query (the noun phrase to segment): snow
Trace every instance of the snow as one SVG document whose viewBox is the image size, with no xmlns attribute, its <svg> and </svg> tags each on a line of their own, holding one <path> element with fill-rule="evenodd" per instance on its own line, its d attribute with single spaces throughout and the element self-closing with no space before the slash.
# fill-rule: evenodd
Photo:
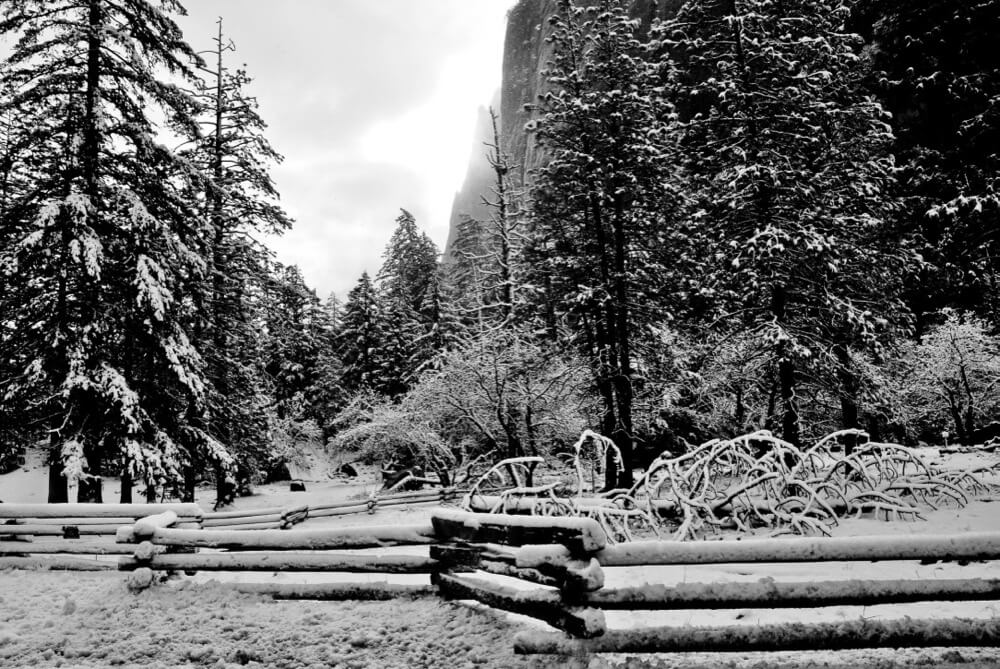
<svg viewBox="0 0 1000 669">
<path fill-rule="evenodd" d="M 881 669 L 909 666 L 1000 667 L 997 650 L 933 649 L 710 654 L 687 653 L 643 657 L 614 655 L 574 658 L 514 656 L 514 635 L 520 631 L 552 631 L 549 627 L 523 616 L 498 614 L 478 605 L 447 603 L 436 598 L 365 602 L 284 601 L 233 591 L 233 584 L 372 583 L 428 584 L 427 575 L 212 572 L 170 580 L 138 593 L 129 592 L 124 573 L 0 572 L 0 667 L 73 667 L 199 665 L 269 667 L 576 667 L 685 668 L 726 666 L 759 669 L 774 667 L 869 666 Z M 921 565 L 915 562 L 738 564 L 605 568 L 606 588 L 636 587 L 644 584 L 755 583 L 765 578 L 783 582 L 846 581 L 861 579 L 923 579 L 1000 578 L 997 563 Z M 611 631 L 674 625 L 753 625 L 788 622 L 813 623 L 903 618 L 940 620 L 954 616 L 993 621 L 1000 615 L 1000 602 L 943 602 L 861 607 L 837 606 L 809 609 L 756 609 L 604 612 Z M 1000 505 L 978 500 L 965 508 L 928 511 L 924 521 L 886 523 L 875 519 L 846 519 L 833 529 L 834 536 L 921 535 L 1000 531 Z M 310 482 L 307 493 L 289 493 L 287 483 L 260 487 L 255 496 L 237 499 L 235 510 L 264 509 L 365 498 L 377 486 L 373 478 L 356 483 Z M 378 525 L 412 525 L 428 522 L 433 506 L 401 506 L 376 513 L 314 519 L 296 527 L 313 530 Z M 0 477 L 0 499 L 10 502 L 45 501 L 44 467 L 36 456 L 29 455 L 29 469 Z M 951 469 L 996 462 L 996 453 L 932 454 Z M 404 546 L 358 551 L 370 556 L 427 555 L 425 547 Z M 524 590 L 539 586 L 505 577 L 476 574 Z M 209 509 L 215 493 L 209 489 L 198 491 L 202 506 Z M 108 479 L 104 493 L 114 500 L 116 482 Z M 114 555 L 90 560 L 117 561 Z"/>
<path fill-rule="evenodd" d="M 0 574 L 0 667 L 92 667 L 125 666 L 154 668 L 196 665 L 266 667 L 436 668 L 441 666 L 494 668 L 539 666 L 513 656 L 513 626 L 494 615 L 431 599 L 382 602 L 279 602 L 255 595 L 239 593 L 219 583 L 187 581 L 172 587 L 155 587 L 133 595 L 120 575 L 63 574 L 34 571 L 29 578 L 10 573 Z"/>
</svg>

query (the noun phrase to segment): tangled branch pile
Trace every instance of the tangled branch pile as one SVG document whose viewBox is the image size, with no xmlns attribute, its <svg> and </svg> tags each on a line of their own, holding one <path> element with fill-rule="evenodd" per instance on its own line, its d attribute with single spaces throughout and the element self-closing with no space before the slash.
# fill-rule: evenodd
<svg viewBox="0 0 1000 669">
<path fill-rule="evenodd" d="M 503 492 L 495 510 L 512 509 L 554 515 L 588 516 L 599 520 L 613 540 L 631 540 L 637 532 L 660 535 L 670 531 L 674 540 L 694 539 L 725 528 L 747 532 L 760 527 L 770 528 L 774 533 L 827 534 L 843 517 L 869 515 L 886 519 L 920 520 L 922 510 L 965 506 L 971 498 L 996 490 L 997 484 L 988 480 L 1000 471 L 1000 463 L 974 471 L 951 471 L 934 467 L 913 450 L 896 444 L 864 443 L 848 455 L 836 448 L 840 439 L 849 435 L 865 442 L 867 435 L 859 431 L 836 432 L 804 450 L 762 431 L 727 440 L 712 440 L 676 458 L 665 454 L 656 459 L 631 489 L 612 491 L 596 497 L 583 495 L 583 464 L 587 452 L 580 445 L 587 440 L 600 442 L 599 452 L 610 446 L 605 438 L 586 432 L 575 448 L 577 490 L 561 497 L 554 488 L 530 490 L 512 489 Z M 509 504 L 513 495 L 523 500 L 527 492 L 533 495 L 533 503 Z"/>
</svg>

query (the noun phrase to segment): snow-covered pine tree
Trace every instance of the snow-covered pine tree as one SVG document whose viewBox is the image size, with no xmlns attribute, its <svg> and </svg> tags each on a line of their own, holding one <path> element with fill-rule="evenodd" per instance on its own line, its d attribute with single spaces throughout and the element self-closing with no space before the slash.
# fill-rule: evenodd
<svg viewBox="0 0 1000 669">
<path fill-rule="evenodd" d="M 487 279 L 492 256 L 489 240 L 487 223 L 464 214 L 459 219 L 450 248 L 450 258 L 442 267 L 442 280 L 446 309 L 459 330 L 485 328 L 489 319 L 490 307 L 495 301 Z"/>
<path fill-rule="evenodd" d="M 343 308 L 337 296 L 332 292 L 326 301 L 322 303 L 315 329 L 318 345 L 315 380 L 305 397 L 309 412 L 323 432 L 324 443 L 333 433 L 333 421 L 346 404 L 347 396 L 342 384 L 344 367 L 337 350 L 337 334 L 340 328 Z"/>
<path fill-rule="evenodd" d="M 376 389 L 380 367 L 380 351 L 383 345 L 381 306 L 374 285 L 366 271 L 351 290 L 343 307 L 336 337 L 337 351 L 343 363 L 342 385 L 349 394 Z"/>
<path fill-rule="evenodd" d="M 800 432 L 797 390 L 806 373 L 851 393 L 852 352 L 875 348 L 886 330 L 905 321 L 898 299 L 901 251 L 886 241 L 886 216 L 891 212 L 891 132 L 882 106 L 859 91 L 864 72 L 859 56 L 860 38 L 844 29 L 850 8 L 839 0 L 692 0 L 684 5 L 677 16 L 656 28 L 654 46 L 663 49 L 671 94 L 684 114 L 680 128 L 685 184 L 693 203 L 692 250 L 702 261 L 699 297 L 715 305 L 715 324 L 755 334 L 760 348 L 770 351 L 776 370 L 775 389 L 778 400 L 775 418 L 785 440 L 798 444 Z"/>
<path fill-rule="evenodd" d="M 209 271 L 194 297 L 198 305 L 194 329 L 197 347 L 205 359 L 208 385 L 208 411 L 201 418 L 207 431 L 217 438 L 245 469 L 267 449 L 268 433 L 267 411 L 271 402 L 261 346 L 260 329 L 260 297 L 268 280 L 269 251 L 258 241 L 266 233 L 280 233 L 291 227 L 291 221 L 277 202 L 278 194 L 268 169 L 282 160 L 265 137 L 266 124 L 260 116 L 257 100 L 245 91 L 251 80 L 243 69 L 231 69 L 227 63 L 236 46 L 225 37 L 221 18 L 211 49 L 203 53 L 207 62 L 199 68 L 204 78 L 196 85 L 195 96 L 203 110 L 197 121 L 202 131 L 181 153 L 210 178 L 200 198 L 208 224 L 201 246 Z M 198 467 L 188 469 L 188 492 L 193 493 L 193 476 L 207 464 L 216 469 L 221 487 L 225 487 L 225 472 L 218 462 L 199 457 Z"/>
<path fill-rule="evenodd" d="M 316 381 L 316 364 L 322 344 L 321 336 L 326 330 L 326 313 L 314 291 L 307 286 L 299 268 L 295 266 L 282 266 L 278 264 L 274 271 L 266 302 L 267 321 L 266 370 L 273 382 L 273 393 L 278 416 L 283 419 L 297 402 L 295 398 L 304 396 Z"/>
<path fill-rule="evenodd" d="M 624 471 L 607 468 L 606 487 L 627 486 L 631 480 L 633 436 L 632 413 L 637 374 L 636 349 L 643 336 L 642 325 L 650 317 L 662 318 L 655 305 L 643 302 L 662 285 L 661 269 L 651 252 L 662 247 L 669 227 L 665 219 L 672 207 L 664 176 L 671 163 L 667 149 L 670 106 L 655 91 L 653 72 L 644 60 L 638 22 L 630 20 L 625 3 L 619 0 L 582 3 L 560 0 L 552 22 L 553 57 L 545 73 L 552 90 L 541 101 L 537 137 L 551 161 L 540 171 L 534 188 L 528 265 L 533 269 L 530 280 L 543 313 L 568 325 L 572 340 L 592 362 L 597 386 L 603 401 L 602 431 L 616 442 L 624 457 Z"/>
<path fill-rule="evenodd" d="M 1 69 L 13 95 L 0 102 L 0 118 L 14 109 L 29 127 L 47 127 L 47 134 L 32 141 L 34 180 L 28 196 L 15 203 L 19 233 L 9 252 L 16 264 L 5 266 L 5 280 L 19 284 L 18 301 L 5 316 L 18 333 L 27 366 L 19 378 L 2 380 L 4 396 L 20 396 L 36 387 L 51 388 L 42 409 L 51 439 L 50 501 L 66 501 L 65 474 L 82 478 L 117 466 L 152 489 L 177 478 L 188 447 L 212 447 L 216 440 L 186 420 L 191 408 L 204 402 L 202 363 L 183 326 L 189 283 L 205 271 L 196 246 L 203 220 L 182 194 L 199 175 L 155 139 L 160 129 L 150 116 L 156 108 L 172 127 L 193 130 L 194 99 L 158 75 L 195 79 L 189 64 L 198 60 L 169 14 L 184 12 L 177 0 L 26 0 L 0 6 L 0 33 L 13 38 L 13 49 Z"/>
<path fill-rule="evenodd" d="M 438 269 L 438 249 L 428 235 L 418 229 L 415 219 L 409 211 L 403 210 L 396 220 L 397 226 L 383 254 L 383 263 L 376 280 L 380 301 L 382 305 L 380 330 L 382 334 L 382 344 L 378 352 L 381 370 L 375 388 L 390 396 L 396 396 L 406 392 L 419 369 L 437 352 L 434 338 L 429 336 L 440 319 L 439 301 L 436 297 Z"/>
<path fill-rule="evenodd" d="M 872 46 L 869 50 L 874 73 L 872 90 L 893 114 L 902 205 L 898 218 L 901 227 L 927 262 L 915 276 L 908 296 L 922 328 L 937 319 L 936 311 L 945 306 L 972 310 L 1000 327 L 1000 237 L 995 223 L 1000 212 L 1000 87 L 1000 54 L 995 43 L 1000 30 L 1000 0 L 970 2 L 879 0 L 868 3 L 856 3 L 855 10 L 863 27 L 872 26 Z"/>
<path fill-rule="evenodd" d="M 396 228 L 383 253 L 383 262 L 376 280 L 381 293 L 388 299 L 406 307 L 410 311 L 419 313 L 424 304 L 426 294 L 437 266 L 438 250 L 433 241 L 423 232 L 418 229 L 415 219 L 411 213 L 402 209 L 396 220 Z"/>
</svg>

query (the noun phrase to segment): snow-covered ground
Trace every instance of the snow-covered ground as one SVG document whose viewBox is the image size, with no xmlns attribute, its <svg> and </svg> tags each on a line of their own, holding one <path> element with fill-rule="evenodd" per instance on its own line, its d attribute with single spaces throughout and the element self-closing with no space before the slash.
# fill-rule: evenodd
<svg viewBox="0 0 1000 669">
<path fill-rule="evenodd" d="M 334 580 L 386 580 L 383 576 L 308 574 L 202 574 L 170 581 L 136 595 L 127 590 L 123 574 L 112 572 L 96 574 L 0 571 L 0 667 L 211 666 L 301 667 L 567 667 L 566 659 L 514 657 L 512 639 L 517 630 L 540 626 L 528 619 L 430 599 L 383 602 L 278 602 L 232 591 L 228 581 L 310 582 Z M 1000 578 L 997 563 L 919 565 L 914 563 L 731 565 L 607 569 L 608 587 L 647 583 L 752 582 L 765 577 L 787 582 L 867 578 Z M 572 659 L 569 666 L 688 667 L 787 667 L 864 666 L 881 668 L 911 666 L 1000 667 L 1000 654 L 993 650 L 923 650 L 711 655 L 691 654 L 652 658 L 608 656 Z M 803 622 L 902 617 L 927 618 L 941 617 L 994 618 L 999 614 L 996 603 L 937 603 L 871 607 L 833 607 L 811 610 L 734 610 L 659 612 L 608 612 L 608 625 L 614 629 L 651 625 L 753 624 L 787 621 Z M 870 519 L 850 519 L 833 530 L 835 535 L 943 534 L 976 531 L 1000 531 L 1000 502 L 976 501 L 965 508 L 928 511 L 925 521 L 887 523 Z M 289 493 L 287 483 L 261 487 L 254 496 L 237 500 L 236 508 L 257 508 L 336 501 L 366 495 L 375 483 L 324 482 L 308 482 L 308 493 Z M 27 470 L 0 477 L 0 499 L 10 502 L 45 501 L 44 468 L 35 460 Z M 427 519 L 431 509 L 425 506 L 306 521 L 305 528 L 368 524 L 416 523 Z M 962 467 L 995 462 L 996 455 L 940 455 L 930 452 L 931 460 L 944 459 L 947 467 Z M 204 489 L 198 499 L 208 509 L 215 493 Z M 426 582 L 426 576 L 399 576 L 393 582 Z M 424 548 L 385 549 L 393 553 L 426 553 Z M 110 478 L 105 488 L 109 501 L 118 495 Z"/>
</svg>

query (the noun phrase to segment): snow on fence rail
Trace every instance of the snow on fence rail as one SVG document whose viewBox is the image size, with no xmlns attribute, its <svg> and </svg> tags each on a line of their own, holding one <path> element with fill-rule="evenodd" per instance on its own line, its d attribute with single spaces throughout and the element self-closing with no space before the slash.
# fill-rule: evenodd
<svg viewBox="0 0 1000 669">
<path fill-rule="evenodd" d="M 107 540 L 123 526 L 130 525 L 152 513 L 167 516 L 174 527 L 197 528 L 201 526 L 202 510 L 195 504 L 14 504 L 0 504 L 0 568 L 88 571 L 115 569 L 115 564 L 104 561 L 93 560 L 93 556 L 121 555 L 133 552 Z"/>
<path fill-rule="evenodd" d="M 424 546 L 434 541 L 434 529 L 429 523 L 404 526 L 379 526 L 308 530 L 177 530 L 145 519 L 119 532 L 118 542 L 135 544 L 133 554 L 119 560 L 118 569 L 133 572 L 129 584 L 138 590 L 152 584 L 154 571 L 222 571 L 317 572 L 404 574 L 429 574 L 439 569 L 438 561 L 423 555 L 379 555 L 363 554 L 350 551 L 388 546 L 409 545 Z M 303 585 L 270 593 L 284 598 L 303 597 L 319 599 L 337 599 L 327 584 Z M 387 590 L 375 584 L 356 583 L 339 590 L 341 599 L 351 592 L 355 598 L 385 599 Z M 212 552 L 198 552 L 199 549 L 217 549 Z M 182 549 L 193 552 L 177 554 Z"/>
<path fill-rule="evenodd" d="M 95 537 L 113 536 L 121 526 L 133 524 L 138 519 L 154 514 L 169 512 L 174 514 L 175 527 L 191 529 L 201 527 L 203 514 L 201 508 L 195 504 L 20 504 L 4 503 L 0 507 L 0 555 L 12 553 L 57 552 L 44 550 L 51 546 L 41 546 L 39 551 L 14 550 L 7 542 L 13 541 L 30 542 L 36 537 L 57 538 L 79 540 L 81 536 Z M 101 553 L 90 548 L 101 548 L 91 542 L 60 542 L 66 553 Z"/>
<path fill-rule="evenodd" d="M 671 586 L 656 584 L 625 588 L 605 588 L 605 569 L 623 566 L 780 562 L 948 560 L 960 562 L 1000 559 L 1000 532 L 946 536 L 803 538 L 701 542 L 649 541 L 609 545 L 599 522 L 584 518 L 513 516 L 436 509 L 429 523 L 406 526 L 375 526 L 314 530 L 176 529 L 182 517 L 175 508 L 135 505 L 152 513 L 117 531 L 118 548 L 104 553 L 127 552 L 117 567 L 130 573 L 130 585 L 141 588 L 152 584 L 154 571 L 330 571 L 354 573 L 429 573 L 431 585 L 400 585 L 383 583 L 323 584 L 238 584 L 236 588 L 286 599 L 384 599 L 438 594 L 449 599 L 473 599 L 495 608 L 534 617 L 562 632 L 524 632 L 513 641 L 518 654 L 567 653 L 807 650 L 913 646 L 1000 646 L 1000 620 L 865 620 L 833 623 L 706 627 L 659 627 L 608 631 L 603 611 L 747 608 L 814 608 L 819 606 L 893 604 L 921 601 L 1000 601 L 1000 579 L 899 580 L 787 583 L 766 579 L 750 584 L 687 583 Z M 57 552 L 52 541 L 48 546 L 0 542 L 0 568 L 11 555 Z M 515 577 L 547 588 L 516 589 L 469 575 L 472 570 Z M 370 555 L 351 551 L 393 545 L 428 547 L 429 555 Z M 11 509 L 17 518 L 38 518 L 37 509 Z M 253 517 L 234 512 L 226 512 L 226 522 Z M 110 519 L 129 518 L 120 508 Z"/>
<path fill-rule="evenodd" d="M 592 537 L 593 528 L 585 523 L 574 527 L 566 519 L 448 512 L 435 514 L 434 523 L 440 540 L 460 540 L 460 545 L 436 544 L 430 553 L 446 566 L 436 580 L 443 596 L 458 599 L 474 599 L 489 606 L 539 619 L 565 633 L 525 632 L 515 638 L 515 652 L 527 654 L 619 653 L 836 649 L 911 646 L 1000 646 L 1000 621 L 938 620 L 869 620 L 831 624 L 703 627 L 663 627 L 607 631 L 603 611 L 750 608 L 814 608 L 819 606 L 894 604 L 922 601 L 1000 601 L 1000 579 L 901 580 L 782 583 L 766 578 L 755 584 L 688 583 L 672 586 L 652 584 L 628 588 L 604 588 L 604 567 L 732 563 L 908 560 L 961 562 L 1000 559 L 1000 533 L 982 533 L 952 536 L 878 537 L 681 542 L 637 542 L 607 546 Z M 513 589 L 448 571 L 451 566 L 498 573 L 557 588 L 532 590 Z"/>
<path fill-rule="evenodd" d="M 239 532 L 289 529 L 309 518 L 357 513 L 375 513 L 380 508 L 419 504 L 439 504 L 455 499 L 460 492 L 453 488 L 388 495 L 374 495 L 365 500 L 322 505 L 236 510 L 206 513 L 195 503 L 145 504 L 0 504 L 0 565 L 28 568 L 83 569 L 105 568 L 106 564 L 83 561 L 64 555 L 128 555 L 134 551 L 131 547 L 99 541 L 103 537 L 117 536 L 128 544 L 135 540 L 133 534 L 137 521 L 154 522 L 151 518 L 166 513 L 174 514 L 169 523 L 160 521 L 156 529 L 187 530 L 207 530 L 197 536 L 204 542 L 227 541 L 226 536 L 206 532 Z M 287 542 L 271 535 L 263 535 L 257 539 L 260 549 L 268 550 Z M 247 540 L 246 535 L 238 533 L 233 540 L 237 545 Z M 195 545 L 172 547 L 172 551 L 191 550 Z M 380 545 L 376 539 L 372 545 Z"/>
</svg>

